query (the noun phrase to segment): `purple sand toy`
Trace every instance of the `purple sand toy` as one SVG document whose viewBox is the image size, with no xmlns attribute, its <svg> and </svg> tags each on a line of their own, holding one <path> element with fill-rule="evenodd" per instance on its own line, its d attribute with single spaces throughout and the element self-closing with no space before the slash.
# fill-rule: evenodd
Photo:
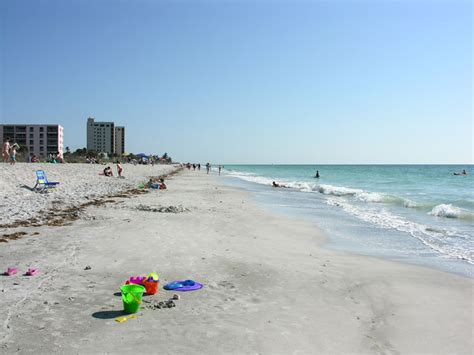
<svg viewBox="0 0 474 355">
<path fill-rule="evenodd" d="M 133 277 L 130 277 L 129 281 L 131 284 L 135 284 L 142 285 L 144 280 L 146 279 L 146 277 L 136 276 L 137 277 L 131 276 Z"/>
<path fill-rule="evenodd" d="M 164 286 L 165 291 L 166 290 L 170 290 L 184 292 L 197 290 L 202 289 L 203 285 L 199 283 L 192 280 L 177 280 L 179 281 L 175 281 L 171 282 Z"/>
</svg>

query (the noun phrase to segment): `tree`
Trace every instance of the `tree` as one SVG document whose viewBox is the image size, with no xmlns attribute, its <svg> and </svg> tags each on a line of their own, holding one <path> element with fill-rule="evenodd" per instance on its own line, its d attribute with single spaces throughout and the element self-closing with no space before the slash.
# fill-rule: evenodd
<svg viewBox="0 0 474 355">
<path fill-rule="evenodd" d="M 65 153 L 69 155 L 71 152 L 69 146 L 66 146 L 65 151 Z"/>
<path fill-rule="evenodd" d="M 20 144 L 18 150 L 18 155 L 22 157 L 25 161 L 28 161 L 29 151 L 29 149 L 27 145 Z"/>
</svg>

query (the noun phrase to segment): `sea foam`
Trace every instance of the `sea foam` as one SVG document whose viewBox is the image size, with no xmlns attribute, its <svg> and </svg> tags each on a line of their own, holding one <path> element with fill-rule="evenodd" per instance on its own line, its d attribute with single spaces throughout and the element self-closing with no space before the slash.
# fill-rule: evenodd
<svg viewBox="0 0 474 355">
<path fill-rule="evenodd" d="M 462 235 L 460 235 L 455 231 L 444 229 L 435 229 L 426 225 L 412 221 L 385 210 L 362 208 L 351 204 L 337 197 L 327 199 L 326 204 L 339 207 L 348 213 L 362 220 L 370 223 L 384 229 L 393 229 L 407 233 L 418 240 L 431 249 L 447 257 L 458 258 L 474 264 L 474 252 L 456 243 L 456 239 L 473 244 L 472 240 Z"/>
<path fill-rule="evenodd" d="M 429 214 L 437 217 L 454 218 L 469 219 L 473 219 L 474 215 L 468 211 L 452 205 L 453 204 L 442 204 L 435 206 L 429 213 Z"/>
</svg>

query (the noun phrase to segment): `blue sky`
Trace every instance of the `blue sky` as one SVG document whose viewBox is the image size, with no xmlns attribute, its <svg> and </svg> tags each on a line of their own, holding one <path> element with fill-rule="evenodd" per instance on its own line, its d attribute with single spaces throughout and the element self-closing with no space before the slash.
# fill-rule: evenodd
<svg viewBox="0 0 474 355">
<path fill-rule="evenodd" d="M 85 146 L 87 116 L 126 125 L 126 150 L 130 152 L 162 153 L 166 151 L 177 160 L 225 163 L 468 163 L 473 161 L 472 86 L 472 6 L 470 1 L 384 1 L 268 1 L 145 1 L 106 1 L 96 0 L 26 1 L 19 0 L 0 2 L 1 34 L 0 123 L 59 123 L 65 127 L 65 145 L 76 148 Z"/>
</svg>

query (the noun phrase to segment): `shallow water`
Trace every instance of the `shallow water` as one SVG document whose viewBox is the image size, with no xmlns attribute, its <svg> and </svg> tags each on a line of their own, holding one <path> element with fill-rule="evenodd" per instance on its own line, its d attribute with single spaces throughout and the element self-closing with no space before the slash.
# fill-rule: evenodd
<svg viewBox="0 0 474 355">
<path fill-rule="evenodd" d="M 230 182 L 254 192 L 256 199 L 271 208 L 312 220 L 330 236 L 329 247 L 425 265 L 473 277 L 474 263 L 474 219 L 473 166 L 433 165 L 386 165 L 321 165 L 317 166 L 303 165 L 227 165 L 224 171 Z M 275 189 L 271 187 L 272 180 L 290 188 Z M 468 176 L 454 176 L 453 172 L 464 170 L 468 172 Z M 317 169 L 321 175 L 319 179 L 313 178 Z"/>
</svg>

